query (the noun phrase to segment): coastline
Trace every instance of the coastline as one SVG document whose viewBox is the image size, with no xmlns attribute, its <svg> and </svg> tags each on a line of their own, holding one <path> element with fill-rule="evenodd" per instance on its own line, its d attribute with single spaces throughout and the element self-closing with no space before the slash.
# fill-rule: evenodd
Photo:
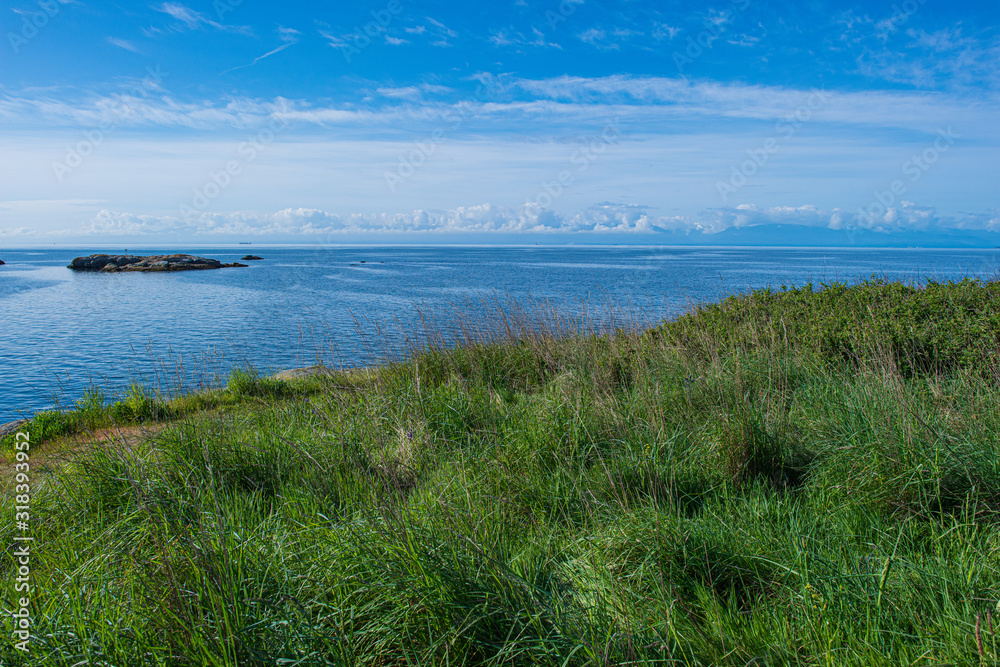
<svg viewBox="0 0 1000 667">
<path fill-rule="evenodd" d="M 136 394 L 110 406 L 84 399 L 73 415 L 51 415 L 30 426 L 33 535 L 49 555 L 32 569 L 37 587 L 40 636 L 62 636 L 77 656 L 88 650 L 69 630 L 82 626 L 110 628 L 102 641 L 125 659 L 165 654 L 165 638 L 183 637 L 179 652 L 202 650 L 201 637 L 224 632 L 226 621 L 208 617 L 198 635 L 186 634 L 188 616 L 164 616 L 162 599 L 188 600 L 191 615 L 213 605 L 242 628 L 317 619 L 275 645 L 268 659 L 319 655 L 342 638 L 381 642 L 366 662 L 406 662 L 414 645 L 428 657 L 458 636 L 467 665 L 499 650 L 548 658 L 560 646 L 559 664 L 591 664 L 571 660 L 594 637 L 612 664 L 665 661 L 664 642 L 705 658 L 691 664 L 724 664 L 733 644 L 780 646 L 787 638 L 789 612 L 800 621 L 795 655 L 818 665 L 834 645 L 877 664 L 885 652 L 867 641 L 866 631 L 894 638 L 893 655 L 936 653 L 953 664 L 977 650 L 968 631 L 977 607 L 954 613 L 974 596 L 992 608 L 1000 587 L 1000 568 L 984 558 L 1000 534 L 1000 453 L 998 449 L 1000 333 L 985 325 L 1000 303 L 1000 284 L 971 281 L 920 288 L 871 280 L 858 286 L 759 291 L 707 305 L 650 329 L 636 322 L 612 335 L 561 336 L 543 327 L 426 350 L 399 364 L 339 371 L 318 365 L 287 369 L 265 377 L 235 369 L 223 387 L 170 399 L 169 407 Z M 715 627 L 713 613 L 727 623 L 727 645 L 700 642 Z M 357 609 L 360 602 L 368 612 L 350 616 L 350 633 L 329 608 Z M 253 599 L 264 588 L 275 602 L 265 608 L 231 601 Z M 19 473 L 12 446 L 6 469 L 11 490 Z M 233 664 L 224 646 L 211 649 L 216 664 Z M 180 576 L 159 566 L 167 558 L 186 567 Z M 232 575 L 219 578 L 221 545 Z M 130 605 L 121 606 L 120 590 L 136 591 Z M 948 632 L 908 633 L 916 624 Z M 629 635 L 611 642 L 623 620 Z M 86 599 L 87 605 L 60 604 L 63 599 Z M 412 600 L 426 601 L 416 619 Z"/>
<path fill-rule="evenodd" d="M 311 366 L 285 369 L 265 377 L 268 379 L 284 381 L 306 379 L 318 376 L 332 377 L 341 374 L 351 374 L 359 371 L 369 373 L 371 369 L 367 367 L 363 367 L 339 370 L 321 365 L 313 365 Z M 0 423 L 0 438 L 16 433 L 20 427 L 31 422 L 35 414 L 30 417 L 24 417 L 4 423 Z M 41 410 L 37 412 L 67 412 L 72 410 Z M 198 392 L 191 392 L 187 395 Z"/>
<path fill-rule="evenodd" d="M 0 347 L 9 355 L 4 377 L 0 378 L 0 419 L 7 422 L 56 405 L 50 394 L 58 392 L 60 405 L 70 408 L 91 384 L 126 387 L 134 375 L 159 387 L 192 386 L 238 359 L 266 368 L 285 369 L 313 362 L 315 349 L 336 348 L 334 365 L 366 363 L 371 357 L 367 345 L 401 345 L 405 337 L 392 318 L 420 336 L 417 310 L 427 307 L 429 326 L 448 325 L 449 311 L 468 310 L 475 319 L 487 318 L 498 303 L 517 299 L 529 307 L 547 300 L 544 285 L 553 269 L 563 276 L 551 304 L 582 315 L 604 317 L 606 303 L 641 312 L 650 323 L 681 314 L 687 306 L 766 285 L 818 283 L 838 277 L 853 282 L 876 271 L 892 280 L 959 279 L 966 273 L 994 275 L 1000 254 L 987 250 L 954 254 L 931 250 L 883 252 L 759 251 L 619 248 L 391 248 L 257 249 L 267 259 L 240 270 L 168 272 L 155 277 L 118 272 L 113 275 L 65 270 L 70 257 L 110 251 L 106 245 L 89 250 L 37 248 L 30 253 L 1 254 L 8 263 L 1 278 L 7 289 L 0 298 L 0 316 L 19 323 L 0 332 Z M 246 254 L 246 248 L 222 250 L 165 247 L 139 250 L 128 244 L 128 252 L 142 255 L 182 251 L 231 263 Z M 80 311 L 82 318 L 52 317 L 53 313 Z M 185 378 L 175 378 L 175 367 L 182 358 Z M 355 323 L 346 315 L 351 310 L 365 316 Z M 44 333 L 44 349 L 31 340 Z M 725 267 L 724 276 L 716 275 L 714 267 Z"/>
</svg>

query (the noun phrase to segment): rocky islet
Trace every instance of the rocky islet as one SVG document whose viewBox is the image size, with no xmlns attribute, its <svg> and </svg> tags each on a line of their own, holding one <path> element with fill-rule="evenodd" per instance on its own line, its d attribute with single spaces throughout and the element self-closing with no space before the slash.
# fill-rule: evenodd
<svg viewBox="0 0 1000 667">
<path fill-rule="evenodd" d="M 185 254 L 155 255 L 149 256 L 95 254 L 90 256 L 74 258 L 67 268 L 74 270 L 108 273 L 117 272 L 149 272 L 216 269 L 248 266 L 239 262 L 225 263 L 218 260 Z"/>
</svg>

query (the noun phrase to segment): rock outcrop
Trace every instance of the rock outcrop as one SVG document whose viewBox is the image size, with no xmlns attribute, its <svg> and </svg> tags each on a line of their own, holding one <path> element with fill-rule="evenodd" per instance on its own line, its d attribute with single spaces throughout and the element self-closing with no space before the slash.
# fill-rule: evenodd
<svg viewBox="0 0 1000 667">
<path fill-rule="evenodd" d="M 236 262 L 230 263 L 223 263 L 217 260 L 184 254 L 145 256 L 96 254 L 91 256 L 74 258 L 67 267 L 74 270 L 106 272 L 140 271 L 147 272 L 193 270 L 200 270 L 237 267 L 246 267 L 247 265 Z"/>
<path fill-rule="evenodd" d="M 0 260 L 0 265 L 4 265 L 6 263 L 2 260 Z"/>
<path fill-rule="evenodd" d="M 0 425 L 0 437 L 4 437 L 16 433 L 26 424 L 31 420 L 28 419 L 21 419 Z"/>
<path fill-rule="evenodd" d="M 242 261 L 263 260 L 263 258 L 258 256 L 252 255 L 247 255 L 241 258 Z"/>
<path fill-rule="evenodd" d="M 271 376 L 272 378 L 282 380 L 287 380 L 303 378 L 319 375 L 331 376 L 336 374 L 335 370 L 324 366 L 317 365 L 308 367 L 283 370 Z"/>
</svg>

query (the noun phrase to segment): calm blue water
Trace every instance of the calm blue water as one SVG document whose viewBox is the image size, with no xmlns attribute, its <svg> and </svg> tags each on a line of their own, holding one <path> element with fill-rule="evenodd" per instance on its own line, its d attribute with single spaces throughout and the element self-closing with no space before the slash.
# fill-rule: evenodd
<svg viewBox="0 0 1000 667">
<path fill-rule="evenodd" d="M 512 298 L 525 303 L 541 300 L 575 318 L 587 313 L 595 325 L 607 320 L 605 305 L 611 302 L 650 322 L 682 313 L 690 304 L 757 287 L 854 280 L 876 273 L 891 278 L 946 280 L 967 276 L 996 277 L 1000 250 L 870 250 L 584 247 L 408 247 L 282 248 L 246 246 L 229 248 L 129 248 L 130 253 L 147 254 L 181 251 L 231 262 L 250 251 L 267 258 L 246 268 L 159 274 L 93 274 L 73 272 L 64 267 L 74 257 L 103 251 L 122 252 L 124 248 L 11 250 L 0 253 L 0 332 L 0 423 L 49 407 L 72 404 L 91 383 L 115 393 L 134 379 L 163 389 L 211 384 L 234 366 L 249 362 L 264 371 L 308 365 L 317 361 L 348 366 L 369 363 L 416 331 L 421 321 L 446 331 L 459 312 L 475 322 L 499 299 Z"/>
</svg>

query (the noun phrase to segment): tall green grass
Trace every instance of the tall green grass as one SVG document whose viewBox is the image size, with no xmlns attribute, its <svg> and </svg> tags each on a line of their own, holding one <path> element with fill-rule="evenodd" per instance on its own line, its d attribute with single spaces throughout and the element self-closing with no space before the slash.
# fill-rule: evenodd
<svg viewBox="0 0 1000 667">
<path fill-rule="evenodd" d="M 704 307 L 652 330 L 574 332 L 562 322 L 508 309 L 487 327 L 467 327 L 457 345 L 437 343 L 367 374 L 342 374 L 312 380 L 307 391 L 240 371 L 213 401 L 187 403 L 154 436 L 90 449 L 39 482 L 35 493 L 31 655 L 1 647 L 4 664 L 117 665 L 357 664 L 993 665 L 1000 661 L 995 630 L 1000 612 L 1000 389 L 995 372 L 997 285 L 967 281 L 919 288 L 879 282 L 754 293 Z M 16 565 L 8 550 L 0 559 L 8 578 Z M 4 528 L 9 541 L 15 532 L 8 506 Z M 0 595 L 11 609 L 12 586 Z"/>
</svg>

